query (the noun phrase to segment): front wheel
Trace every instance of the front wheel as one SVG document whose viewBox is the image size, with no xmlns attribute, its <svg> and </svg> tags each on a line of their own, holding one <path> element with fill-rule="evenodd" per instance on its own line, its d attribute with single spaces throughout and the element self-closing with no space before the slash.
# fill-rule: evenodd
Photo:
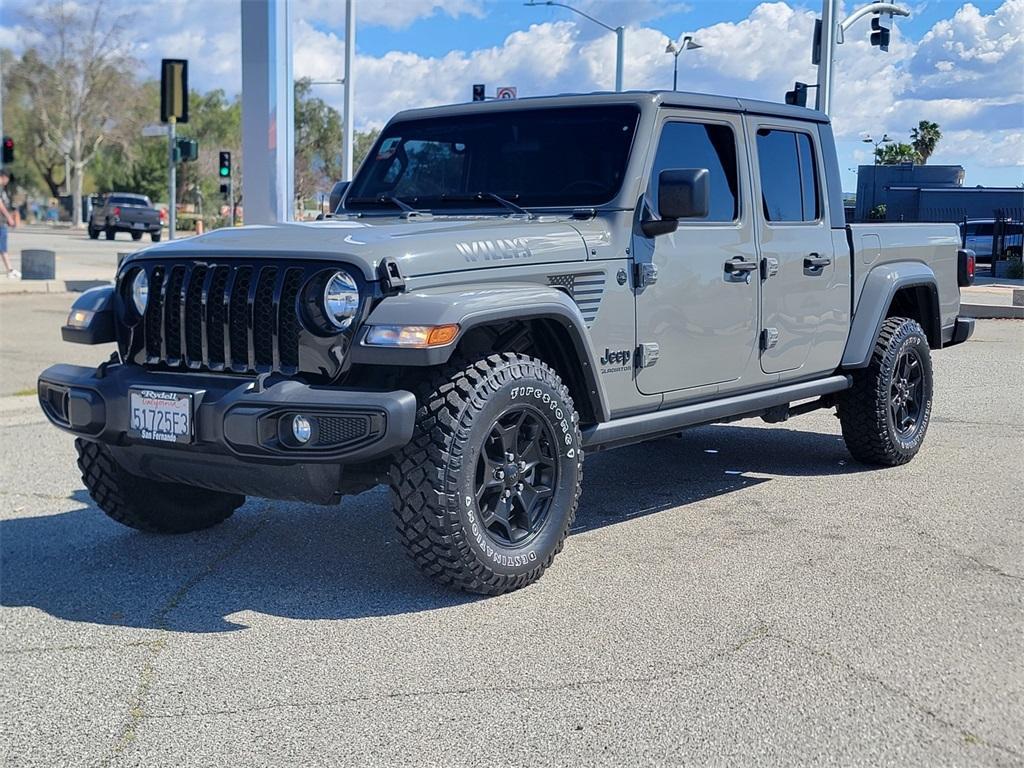
<svg viewBox="0 0 1024 768">
<path fill-rule="evenodd" d="M 128 473 L 118 464 L 104 445 L 78 438 L 75 443 L 82 478 L 91 497 L 110 518 L 126 526 L 151 533 L 178 534 L 202 530 L 224 522 L 245 500 L 244 496 L 219 492 L 181 484 L 148 480 Z"/>
<path fill-rule="evenodd" d="M 412 559 L 423 572 L 446 585 L 481 594 L 502 594 L 536 582 L 562 548 L 577 509 L 582 479 L 583 454 L 577 414 L 570 394 L 556 373 L 542 361 L 522 355 L 507 353 L 488 357 L 471 364 L 449 366 L 420 394 L 414 438 L 395 458 L 390 473 L 393 506 L 400 539 Z"/>
<path fill-rule="evenodd" d="M 94 240 L 98 239 L 100 231 L 96 228 L 90 223 L 88 226 L 88 235 L 90 239 Z"/>
<path fill-rule="evenodd" d="M 868 367 L 854 372 L 852 388 L 842 393 L 838 399 L 838 413 L 845 442 L 852 455 L 861 462 L 885 466 L 894 466 L 907 463 L 916 455 L 922 445 L 930 420 L 933 392 L 932 367 L 928 342 L 921 326 L 915 320 L 893 317 L 883 322 Z"/>
<path fill-rule="evenodd" d="M 104 232 L 106 240 L 110 241 L 115 239 L 116 232 L 112 227 L 107 227 Z"/>
</svg>

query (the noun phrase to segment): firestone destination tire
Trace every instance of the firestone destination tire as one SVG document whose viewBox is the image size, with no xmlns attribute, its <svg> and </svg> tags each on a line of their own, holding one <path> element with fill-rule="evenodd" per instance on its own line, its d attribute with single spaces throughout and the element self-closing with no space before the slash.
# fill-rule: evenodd
<svg viewBox="0 0 1024 768">
<path fill-rule="evenodd" d="M 907 463 L 917 454 L 924 440 L 930 420 L 933 394 L 932 366 L 928 341 L 921 326 L 915 320 L 893 317 L 884 322 L 877 338 L 868 368 L 853 373 L 853 387 L 839 396 L 837 409 L 845 442 L 853 457 L 864 463 L 885 466 L 895 466 Z"/>
<path fill-rule="evenodd" d="M 180 534 L 202 530 L 224 522 L 245 500 L 244 496 L 219 492 L 175 483 L 152 481 L 129 474 L 118 465 L 106 447 L 99 443 L 76 438 L 75 445 L 78 455 L 78 464 L 86 487 L 94 501 L 112 519 L 126 526 L 151 533 Z"/>
<path fill-rule="evenodd" d="M 496 595 L 519 589 L 537 580 L 560 552 L 576 513 L 581 489 L 583 457 L 578 419 L 569 391 L 550 367 L 538 359 L 506 352 L 471 363 L 453 363 L 443 370 L 420 392 L 416 427 L 411 441 L 396 457 L 389 473 L 397 531 L 409 556 L 424 573 L 445 585 L 474 593 Z"/>
</svg>

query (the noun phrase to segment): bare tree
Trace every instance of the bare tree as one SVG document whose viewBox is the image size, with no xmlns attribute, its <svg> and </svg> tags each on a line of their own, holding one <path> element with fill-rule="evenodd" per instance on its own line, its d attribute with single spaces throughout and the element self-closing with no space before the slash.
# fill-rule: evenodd
<svg viewBox="0 0 1024 768">
<path fill-rule="evenodd" d="M 127 87 L 134 87 L 133 66 L 123 34 L 125 15 L 108 11 L 103 0 L 85 4 L 56 0 L 50 0 L 27 14 L 28 25 L 37 32 L 40 42 L 24 53 L 23 61 L 32 63 L 20 69 L 32 96 L 32 104 L 38 117 L 42 142 L 69 159 L 71 173 L 72 215 L 74 227 L 81 227 L 83 182 L 85 169 L 102 143 L 116 138 L 119 123 L 111 116 L 119 114 Z"/>
</svg>

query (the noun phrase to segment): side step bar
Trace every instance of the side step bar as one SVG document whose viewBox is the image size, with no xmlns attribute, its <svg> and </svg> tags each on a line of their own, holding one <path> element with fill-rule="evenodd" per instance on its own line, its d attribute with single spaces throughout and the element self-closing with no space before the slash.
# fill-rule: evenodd
<svg viewBox="0 0 1024 768">
<path fill-rule="evenodd" d="M 765 410 L 795 401 L 831 394 L 850 388 L 852 381 L 848 375 L 836 375 L 823 379 L 783 386 L 751 393 L 731 396 L 706 402 L 685 405 L 671 409 L 622 418 L 590 426 L 583 431 L 583 444 L 585 449 L 603 449 L 623 446 L 676 433 L 685 428 L 745 416 L 758 416 Z"/>
</svg>

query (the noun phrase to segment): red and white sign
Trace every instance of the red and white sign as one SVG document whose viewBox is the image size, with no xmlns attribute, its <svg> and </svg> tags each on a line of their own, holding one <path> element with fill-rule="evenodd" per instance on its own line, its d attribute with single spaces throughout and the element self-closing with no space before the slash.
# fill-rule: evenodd
<svg viewBox="0 0 1024 768">
<path fill-rule="evenodd" d="M 513 100 L 517 98 L 517 88 L 513 86 L 497 87 L 495 98 L 499 100 Z"/>
</svg>

